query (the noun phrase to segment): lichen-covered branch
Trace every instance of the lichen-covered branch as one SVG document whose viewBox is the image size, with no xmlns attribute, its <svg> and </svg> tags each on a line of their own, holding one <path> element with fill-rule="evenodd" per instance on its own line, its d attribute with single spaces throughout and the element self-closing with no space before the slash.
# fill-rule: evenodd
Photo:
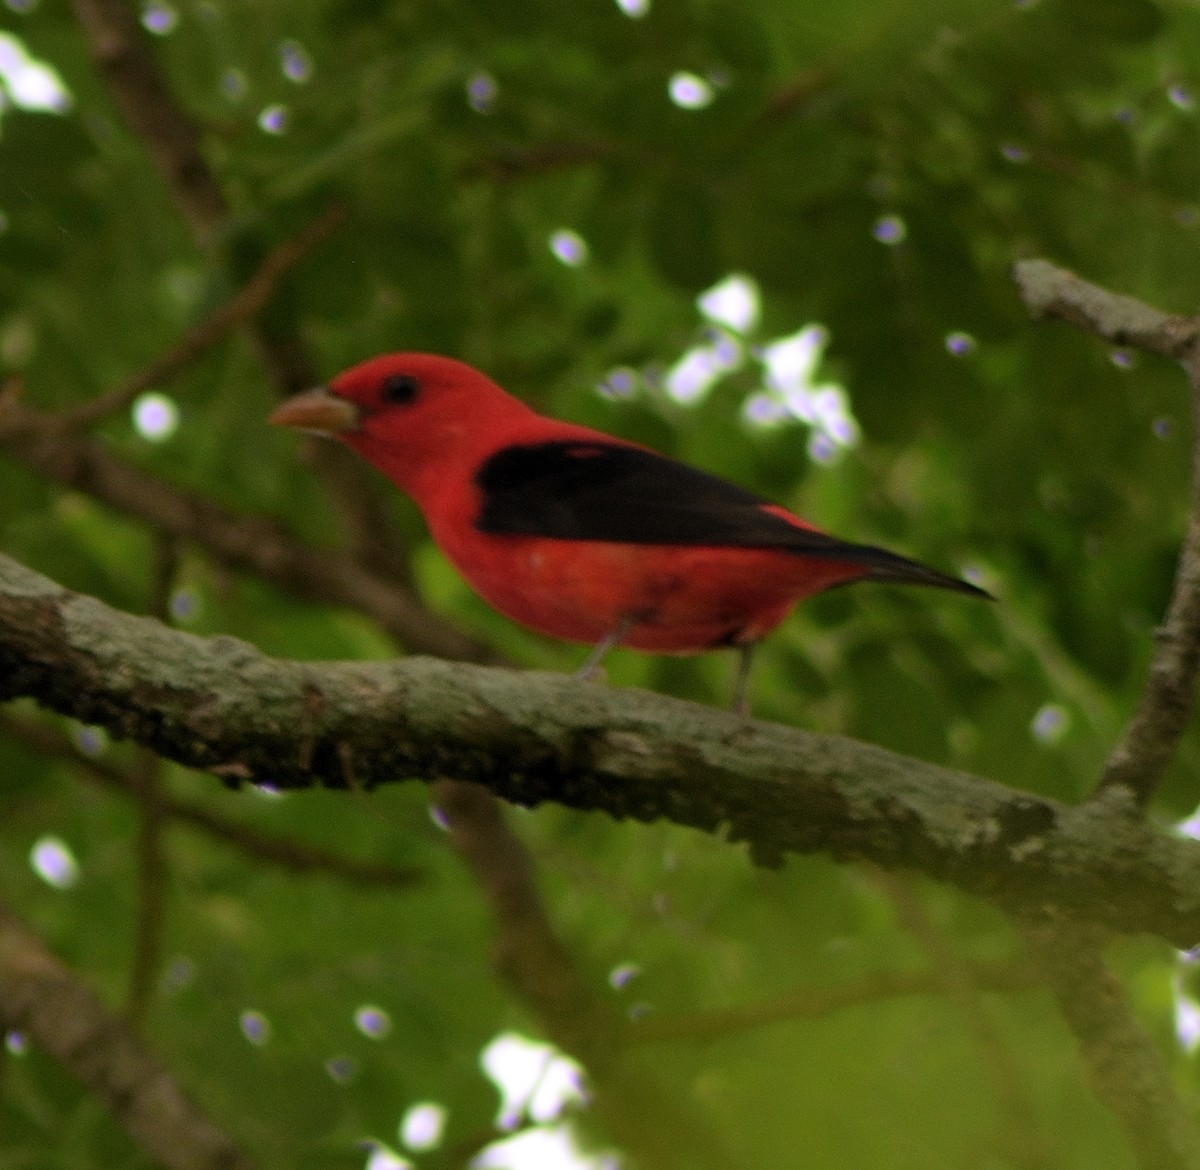
<svg viewBox="0 0 1200 1170">
<path fill-rule="evenodd" d="M 1070 271 L 1043 259 L 1028 259 L 1014 264 L 1013 275 L 1021 295 L 1032 316 L 1041 319 L 1053 319 L 1074 325 L 1120 346 L 1129 346 L 1176 360 L 1183 360 L 1200 336 L 1200 326 L 1194 318 L 1168 314 L 1134 298 L 1115 293 L 1085 280 Z"/>
<path fill-rule="evenodd" d="M 481 784 L 506 799 L 531 806 L 546 801 L 642 820 L 662 818 L 747 841 L 758 860 L 777 863 L 786 853 L 815 851 L 914 868 L 1015 910 L 1052 905 L 1123 932 L 1149 931 L 1183 947 L 1200 940 L 1200 849 L 1128 817 L 1128 804 L 1116 798 L 1076 808 L 855 742 L 762 723 L 662 696 L 583 684 L 563 676 L 413 659 L 398 662 L 308 663 L 271 659 L 231 637 L 204 639 L 110 609 L 0 556 L 0 698 L 31 696 L 46 706 L 144 744 L 167 758 L 231 778 L 286 787 L 372 785 L 395 780 L 452 777 Z"/>
</svg>

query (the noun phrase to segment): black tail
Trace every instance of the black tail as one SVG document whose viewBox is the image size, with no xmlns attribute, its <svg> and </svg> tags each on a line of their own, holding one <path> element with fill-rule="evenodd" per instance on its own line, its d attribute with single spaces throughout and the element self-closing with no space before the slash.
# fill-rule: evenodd
<svg viewBox="0 0 1200 1170">
<path fill-rule="evenodd" d="M 942 588 L 995 600 L 994 596 L 982 588 L 961 579 L 948 575 L 921 563 L 879 547 L 862 545 L 852 545 L 839 555 L 839 559 L 859 564 L 870 570 L 865 580 L 912 585 L 922 585 Z"/>
</svg>

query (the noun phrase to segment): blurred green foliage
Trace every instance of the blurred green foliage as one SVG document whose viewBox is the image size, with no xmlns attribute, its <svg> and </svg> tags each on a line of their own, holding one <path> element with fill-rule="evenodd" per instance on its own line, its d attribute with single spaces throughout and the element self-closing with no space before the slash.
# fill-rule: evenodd
<svg viewBox="0 0 1200 1170">
<path fill-rule="evenodd" d="M 221 236 L 196 246 L 145 149 L 124 126 L 65 4 L 8 2 L 0 26 L 58 71 L 73 101 L 62 115 L 0 106 L 0 371 L 22 375 L 29 401 L 50 410 L 85 402 L 121 383 L 237 288 L 258 257 L 340 200 L 350 219 L 292 274 L 270 317 L 309 342 L 324 374 L 389 348 L 443 351 L 471 361 L 544 410 L 646 441 L 778 498 L 834 532 L 981 575 L 1001 604 L 865 587 L 809 602 L 761 651 L 754 687 L 756 714 L 869 741 L 1068 800 L 1084 794 L 1137 696 L 1184 525 L 1190 436 L 1186 383 L 1175 368 L 1027 318 L 1009 278 L 1013 259 L 1039 254 L 1174 312 L 1195 306 L 1200 255 L 1200 10 L 1179 0 L 844 0 L 836 6 L 780 0 L 656 0 L 635 20 L 609 0 L 407 3 L 378 0 L 173 0 L 144 8 L 176 17 L 152 49 L 203 140 L 233 210 Z M 482 902 L 410 784 L 358 800 L 319 792 L 266 802 L 172 770 L 171 786 L 233 817 L 358 857 L 420 862 L 431 876 L 415 893 L 364 893 L 330 878 L 293 878 L 179 827 L 170 831 L 166 963 L 146 1032 L 214 1115 L 269 1167 L 361 1166 L 366 1135 L 395 1144 L 398 1117 L 416 1099 L 445 1104 L 453 1143 L 491 1124 L 497 1099 L 477 1067 L 478 1051 L 502 1029 L 538 1030 L 492 975 Z M 614 997 L 661 1015 L 752 1002 L 800 985 L 830 986 L 930 962 L 873 875 L 814 857 L 758 873 L 739 848 L 667 826 L 635 826 L 545 809 L 516 819 L 542 869 L 554 922 L 603 995 L 608 970 L 632 962 L 642 973 Z M 949 999 L 890 999 L 705 1044 L 667 1043 L 646 1051 L 660 1077 L 709 1115 L 748 1167 L 1015 1167 L 997 1061 Z M 114 1004 L 125 995 L 136 915 L 135 817 L 127 801 L 82 783 L 72 768 L 1 739 L 0 888 Z M 263 425 L 273 398 L 249 342 L 229 339 L 170 384 L 182 421 L 169 440 L 150 443 L 121 415 L 98 428 L 109 449 L 172 482 L 246 512 L 282 516 L 314 542 L 338 541 L 337 516 L 293 438 Z M 660 374 L 706 334 L 695 297 L 730 272 L 752 277 L 764 297 L 758 342 L 819 322 L 830 334 L 821 377 L 846 387 L 863 441 L 830 464 L 810 462 L 802 423 L 749 427 L 741 409 L 759 385 L 752 361 L 691 408 L 670 400 Z M 152 533 L 0 456 L 2 549 L 74 588 L 138 611 L 152 594 Z M 984 999 L 1018 1095 L 1056 1167 L 1123 1170 L 1133 1162 L 1044 995 Z M 364 618 L 323 611 L 188 550 L 176 586 L 190 598 L 188 629 L 232 633 L 289 657 L 370 657 L 396 652 Z M 7 1060 L 0 1111 L 0 1166 L 142 1167 L 121 1133 L 37 1052 Z M 445 565 L 406 502 L 388 494 L 429 605 L 523 664 L 571 669 L 581 658 L 496 618 Z M 925 911 L 964 960 L 1016 953 L 1008 925 L 987 907 L 921 883 Z M 732 668 L 721 656 L 681 663 L 615 653 L 610 680 L 724 704 Z M 1118 955 L 1146 1019 L 1170 1048 L 1173 954 L 1148 945 Z M 29 870 L 29 848 L 47 833 L 67 841 L 83 874 L 71 891 L 52 890 Z M 1188 737 L 1158 808 L 1175 820 L 1196 806 L 1197 743 Z M 673 105 L 667 82 L 681 70 L 708 81 L 713 100 L 701 110 Z M 359 1004 L 383 1005 L 393 1031 L 373 1042 L 352 1026 Z M 564 227 L 588 243 L 586 263 L 562 265 L 547 244 Z M 595 388 L 620 366 L 642 374 L 631 398 L 605 398 Z M 252 1048 L 237 1026 L 245 1008 L 269 1017 L 271 1042 Z M 312 70 L 295 80 L 281 66 L 300 49 Z M 327 1060 L 353 1058 L 348 1084 L 330 1078 Z M 1181 1084 L 1196 1087 L 1191 1058 L 1177 1053 Z M 885 216 L 903 229 L 898 243 L 877 239 Z"/>
</svg>

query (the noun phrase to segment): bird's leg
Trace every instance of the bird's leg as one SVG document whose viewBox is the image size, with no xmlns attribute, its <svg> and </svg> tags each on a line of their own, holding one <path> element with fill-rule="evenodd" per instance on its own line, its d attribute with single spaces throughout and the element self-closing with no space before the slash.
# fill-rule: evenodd
<svg viewBox="0 0 1200 1170">
<path fill-rule="evenodd" d="M 601 662 L 608 652 L 622 642 L 635 623 L 635 619 L 631 615 L 621 619 L 620 623 L 595 646 L 574 676 L 580 680 L 592 680 L 600 671 Z"/>
<path fill-rule="evenodd" d="M 749 680 L 752 657 L 756 642 L 747 642 L 737 646 L 738 658 L 734 689 L 732 709 L 735 714 L 747 718 L 751 715 L 749 699 Z"/>
</svg>

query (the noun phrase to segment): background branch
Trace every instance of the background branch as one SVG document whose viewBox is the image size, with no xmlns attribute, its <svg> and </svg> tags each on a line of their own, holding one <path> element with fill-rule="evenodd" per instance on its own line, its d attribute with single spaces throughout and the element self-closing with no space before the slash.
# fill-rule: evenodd
<svg viewBox="0 0 1200 1170">
<path fill-rule="evenodd" d="M 931 919 L 906 877 L 880 872 L 879 879 L 895 907 L 900 920 L 927 952 L 946 994 L 954 1004 L 980 1055 L 1000 1116 L 996 1132 L 989 1136 L 988 1147 L 1000 1150 L 1005 1161 L 1025 1170 L 1051 1170 L 1057 1159 L 1033 1107 L 1029 1090 L 978 988 L 972 981 L 970 968 L 962 961 L 943 933 Z"/>
<path fill-rule="evenodd" d="M 211 312 L 146 367 L 109 392 L 89 401 L 46 417 L 44 421 L 65 428 L 86 428 L 127 407 L 145 390 L 165 384 L 219 343 L 232 331 L 248 323 L 269 304 L 285 275 L 305 258 L 339 226 L 345 222 L 348 213 L 343 205 L 335 204 L 293 236 L 271 250 L 253 275 L 235 296 Z"/>
<path fill-rule="evenodd" d="M 488 660 L 487 648 L 428 610 L 407 589 L 348 554 L 306 546 L 281 525 L 261 516 L 237 515 L 209 498 L 177 488 L 111 453 L 95 439 L 63 432 L 55 416 L 10 401 L 0 405 L 0 445 L 12 456 L 56 482 L 84 492 L 118 511 L 147 523 L 158 532 L 193 544 L 232 569 L 249 569 L 298 597 L 329 604 L 347 605 L 373 617 L 394 639 L 413 650 L 452 659 Z"/>
<path fill-rule="evenodd" d="M 124 1022 L 112 1014 L 6 905 L 0 904 L 0 1020 L 6 1029 L 18 1029 L 51 1055 L 103 1101 L 150 1159 L 167 1170 L 253 1170 L 254 1163 L 189 1098 L 159 1059 L 143 1047 Z"/>
<path fill-rule="evenodd" d="M 488 904 L 495 925 L 494 962 L 500 977 L 534 1013 L 552 1041 L 579 1058 L 587 1069 L 599 1109 L 615 1139 L 642 1165 L 659 1169 L 694 1167 L 731 1170 L 737 1165 L 717 1130 L 685 1100 L 668 1092 L 623 1042 L 624 1024 L 611 1000 L 600 998 L 575 967 L 568 951 L 551 927 L 538 888 L 533 863 L 487 791 L 473 784 L 443 781 L 435 785 L 435 800 L 446 818 L 455 847 L 471 869 Z"/>
<path fill-rule="evenodd" d="M 1024 921 L 1024 932 L 1032 956 L 1055 996 L 1059 1009 L 1078 1040 L 1097 1095 L 1121 1121 L 1142 1170 L 1196 1170 L 1200 1165 L 1200 1140 L 1193 1115 L 1184 1106 L 1162 1054 L 1131 1009 L 1120 983 L 1105 965 L 1102 955 L 1104 932 L 1052 914 L 1038 914 Z"/>
<path fill-rule="evenodd" d="M 163 817 L 170 823 L 202 833 L 220 843 L 244 853 L 251 860 L 299 874 L 325 875 L 361 887 L 407 887 L 427 876 L 416 866 L 358 859 L 257 829 L 253 826 L 222 816 L 203 804 L 162 791 L 158 798 Z M 45 756 L 59 758 L 84 777 L 109 790 L 119 792 L 136 800 L 141 799 L 136 779 L 131 772 L 102 759 L 81 755 L 71 738 L 40 721 L 18 718 L 0 711 L 0 731 Z"/>
<path fill-rule="evenodd" d="M 146 148 L 198 244 L 208 249 L 214 242 L 229 243 L 223 236 L 228 230 L 229 205 L 216 174 L 204 155 L 199 127 L 178 102 L 155 59 L 148 36 L 138 23 L 134 7 L 123 0 L 72 0 L 75 13 L 95 61 L 133 136 Z M 385 522 L 365 470 L 343 450 L 329 444 L 318 449 L 313 461 L 336 499 L 350 535 L 367 563 L 382 567 L 402 582 L 406 577 L 406 566 L 394 550 L 395 527 Z M 270 383 L 281 398 L 318 383 L 317 369 L 293 321 L 277 319 L 269 323 L 261 312 L 244 322 Z M 267 270 L 269 283 L 278 279 L 271 275 L 272 255 L 281 256 L 247 238 L 240 241 L 243 259 L 267 251 L 258 273 Z M 226 257 L 229 267 L 236 267 L 231 256 Z"/>
<path fill-rule="evenodd" d="M 87 37 L 95 62 L 137 138 L 145 145 L 183 215 L 199 239 L 208 240 L 227 215 L 228 207 L 219 185 L 202 152 L 199 127 L 180 108 L 148 48 L 133 6 L 121 0 L 72 0 L 76 18 Z"/>
<path fill-rule="evenodd" d="M 829 987 L 800 987 L 768 1001 L 668 1016 L 646 1015 L 630 1027 L 626 1034 L 627 1043 L 651 1043 L 685 1041 L 708 1042 L 765 1026 L 819 1019 L 855 1007 L 867 1007 L 892 998 L 946 995 L 945 978 L 939 971 L 933 969 L 908 972 L 882 972 L 860 980 Z M 1028 963 L 1005 961 L 963 961 L 961 970 L 977 993 L 1018 994 L 1044 987 L 1043 979 Z"/>
</svg>

